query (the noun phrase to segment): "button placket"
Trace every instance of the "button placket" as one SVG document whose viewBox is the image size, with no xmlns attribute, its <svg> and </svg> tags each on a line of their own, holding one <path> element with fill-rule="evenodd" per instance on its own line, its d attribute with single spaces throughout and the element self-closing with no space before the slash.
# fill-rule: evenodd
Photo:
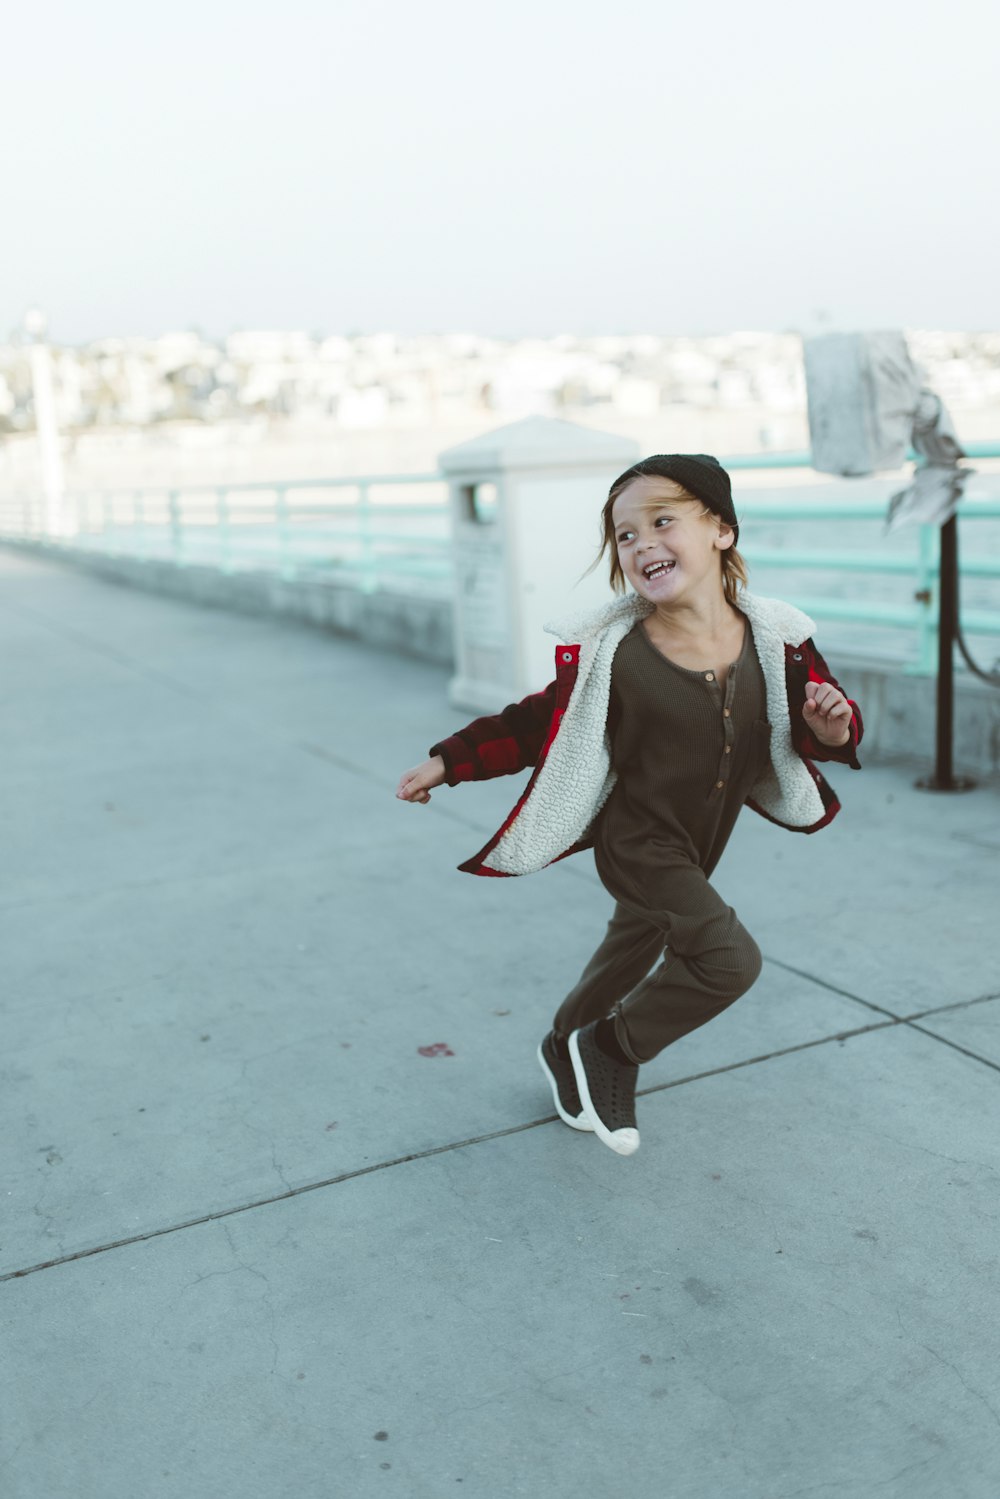
<svg viewBox="0 0 1000 1499">
<path fill-rule="evenodd" d="M 728 681 L 724 693 L 715 673 L 711 671 L 706 671 L 701 674 L 709 692 L 711 693 L 717 704 L 724 704 L 728 699 L 731 690 Z M 722 789 L 725 783 L 723 779 L 717 779 L 713 789 L 717 792 Z M 723 770 L 721 762 L 717 772 L 718 777 L 723 777 Z M 725 710 L 723 706 L 723 713 L 725 716 Z"/>
<path fill-rule="evenodd" d="M 735 693 L 736 667 L 735 663 L 730 666 L 727 676 L 722 712 L 724 741 L 715 790 L 724 790 L 735 739 L 735 731 L 732 712 Z"/>
</svg>

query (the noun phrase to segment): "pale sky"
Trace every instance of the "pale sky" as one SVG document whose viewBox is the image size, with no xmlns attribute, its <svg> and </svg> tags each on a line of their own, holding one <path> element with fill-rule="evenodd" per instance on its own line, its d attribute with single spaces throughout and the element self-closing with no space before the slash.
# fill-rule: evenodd
<svg viewBox="0 0 1000 1499">
<path fill-rule="evenodd" d="M 521 334 L 646 332 L 698 334 L 748 329 L 842 328 L 1000 329 L 1000 86 L 1000 9 L 993 0 L 951 0 L 947 6 L 868 0 L 819 5 L 802 0 L 381 0 L 178 0 L 155 8 L 126 0 L 40 0 L 5 17 L 0 117 L 5 147 L 0 192 L 0 341 L 35 303 L 46 310 L 57 343 L 196 327 L 215 338 L 239 328 Z"/>
</svg>

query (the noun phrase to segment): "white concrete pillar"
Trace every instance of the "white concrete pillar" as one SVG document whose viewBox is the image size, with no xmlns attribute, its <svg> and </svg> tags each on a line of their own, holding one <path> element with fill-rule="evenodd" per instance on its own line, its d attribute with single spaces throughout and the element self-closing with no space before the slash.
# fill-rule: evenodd
<svg viewBox="0 0 1000 1499">
<path fill-rule="evenodd" d="M 642 456 L 635 441 L 556 419 L 538 416 L 525 418 L 440 453 L 439 466 L 448 478 L 455 573 L 454 632 L 457 669 L 448 693 L 454 706 L 489 713 L 544 687 L 554 676 L 555 637 L 544 632 L 543 623 L 564 612 L 612 601 L 606 559 L 591 575 L 580 579 L 600 548 L 600 514 L 613 479 Z"/>
<path fill-rule="evenodd" d="M 51 352 L 46 341 L 47 323 L 44 313 L 32 308 L 25 317 L 24 326 L 31 341 L 29 350 L 34 406 L 41 472 L 44 508 L 44 530 L 47 535 L 56 536 L 66 534 L 68 530 L 63 505 L 64 483 L 54 397 Z"/>
</svg>

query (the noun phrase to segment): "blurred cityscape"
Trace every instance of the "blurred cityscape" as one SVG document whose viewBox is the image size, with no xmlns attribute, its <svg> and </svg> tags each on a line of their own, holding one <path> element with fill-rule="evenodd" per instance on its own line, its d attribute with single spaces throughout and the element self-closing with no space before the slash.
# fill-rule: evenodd
<svg viewBox="0 0 1000 1499">
<path fill-rule="evenodd" d="M 699 450 L 728 454 L 807 449 L 806 392 L 800 334 L 745 331 L 707 337 L 639 335 L 502 339 L 468 333 L 404 336 L 390 332 L 321 336 L 292 331 L 241 331 L 218 342 L 188 330 L 150 338 L 108 337 L 77 348 L 51 343 L 55 411 L 68 484 L 136 484 L 210 478 L 286 477 L 432 469 L 442 447 L 530 413 L 556 416 L 633 437 L 648 451 Z M 1000 332 L 908 331 L 910 349 L 969 441 L 1000 433 Z M 34 483 L 37 457 L 29 338 L 20 332 L 0 347 L 0 484 L 16 487 Z"/>
<path fill-rule="evenodd" d="M 648 335 L 498 339 L 468 333 L 403 337 L 389 332 L 315 338 L 303 332 L 238 332 L 217 343 L 189 330 L 150 338 L 107 338 L 79 347 L 52 347 L 57 420 L 63 432 L 99 427 L 142 427 L 178 420 L 203 422 L 266 416 L 366 430 L 388 424 L 435 424 L 477 415 L 485 419 L 601 408 L 630 417 L 651 417 L 677 402 L 738 411 L 756 407 L 780 414 L 804 411 L 805 391 L 800 336 L 793 333 L 740 332 L 703 338 Z M 1000 333 L 909 332 L 911 351 L 947 404 L 958 407 L 1000 405 Z M 0 434 L 24 432 L 35 426 L 28 346 L 23 338 L 0 345 Z"/>
</svg>

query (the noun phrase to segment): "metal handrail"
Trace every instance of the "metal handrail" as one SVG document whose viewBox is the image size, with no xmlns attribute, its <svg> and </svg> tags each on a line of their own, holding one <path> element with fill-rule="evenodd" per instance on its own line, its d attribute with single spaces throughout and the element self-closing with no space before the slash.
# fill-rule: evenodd
<svg viewBox="0 0 1000 1499">
<path fill-rule="evenodd" d="M 80 490 L 64 497 L 70 523 L 64 536 L 47 536 L 45 507 L 39 496 L 0 496 L 0 539 L 30 539 L 55 548 L 70 546 L 111 555 L 217 568 L 228 573 L 244 568 L 271 569 L 288 581 L 303 577 L 342 580 L 367 593 L 402 579 L 418 580 L 441 594 L 450 589 L 453 574 L 446 499 L 446 475 L 436 472 L 229 483 L 209 482 Z M 816 618 L 916 631 L 918 661 L 907 669 L 928 674 L 934 670 L 937 637 L 938 527 L 919 526 L 916 558 L 874 550 L 810 550 L 798 544 L 756 544 L 747 536 L 741 550 L 752 567 L 912 577 L 914 585 L 911 603 L 810 596 L 790 600 Z M 738 512 L 741 521 L 885 520 L 885 503 L 876 499 L 793 499 L 750 493 L 739 497 Z M 743 455 L 723 460 L 730 471 L 811 467 L 809 453 Z M 964 631 L 1000 637 L 1000 613 L 976 608 L 961 612 Z M 1000 500 L 965 500 L 959 512 L 963 521 L 1000 518 Z M 1000 578 L 1000 557 L 976 556 L 961 564 L 964 577 Z M 433 485 L 441 494 L 436 500 L 405 502 L 379 492 Z M 968 457 L 1000 458 L 1000 443 L 966 443 Z M 319 491 L 337 495 L 325 504 L 314 497 Z"/>
</svg>

